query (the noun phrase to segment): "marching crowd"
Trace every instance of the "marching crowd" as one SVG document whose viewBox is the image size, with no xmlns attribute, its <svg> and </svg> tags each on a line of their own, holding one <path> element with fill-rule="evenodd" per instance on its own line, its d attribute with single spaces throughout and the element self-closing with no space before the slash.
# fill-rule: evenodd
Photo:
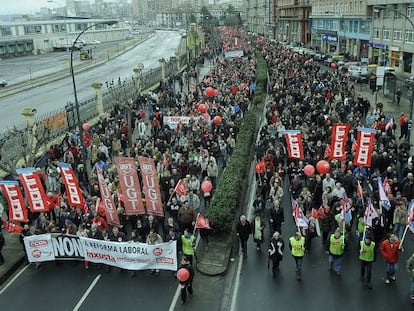
<svg viewBox="0 0 414 311">
<path fill-rule="evenodd" d="M 83 150 L 80 137 L 75 130 L 68 133 L 62 145 L 50 146 L 47 167 L 38 170 L 44 187 L 56 204 L 50 212 L 30 215 L 30 222 L 24 225 L 22 237 L 42 233 L 61 233 L 114 241 L 136 241 L 151 244 L 174 240 L 183 256 L 180 267 L 188 267 L 190 275 L 187 281 L 183 282 L 182 303 L 186 301 L 186 292 L 192 294 L 191 283 L 194 273 L 191 267 L 194 254 L 194 224 L 197 213 L 206 211 L 220 173 L 233 150 L 243 115 L 249 107 L 255 88 L 256 67 L 254 39 L 241 30 L 228 29 L 221 32 L 221 38 L 216 37 L 213 31 L 204 37 L 209 39 L 201 56 L 191 62 L 192 74 L 196 76 L 198 66 L 206 60 L 214 59 L 216 65 L 209 74 L 193 85 L 190 93 L 182 92 L 185 78 L 190 83 L 190 75 L 173 77 L 162 83 L 158 92 L 140 96 L 134 100 L 129 125 L 126 111 L 117 105 L 109 115 L 101 118 L 95 127 L 85 130 L 83 140 L 87 150 Z M 344 252 L 352 245 L 354 231 L 358 234 L 359 259 L 361 264 L 361 280 L 370 289 L 372 264 L 378 251 L 386 261 L 385 283 L 394 282 L 403 235 L 408 222 L 408 204 L 414 197 L 414 171 L 404 130 L 406 123 L 400 121 L 401 135 L 398 140 L 396 121 L 384 114 L 381 104 L 371 108 L 369 102 L 358 96 L 353 84 L 337 70 L 325 70 L 308 55 L 301 55 L 278 43 L 263 39 L 256 42 L 268 65 L 268 103 L 264 125 L 261 129 L 256 147 L 256 161 L 265 163 L 264 171 L 256 174 L 258 188 L 254 203 L 254 219 L 241 215 L 237 228 L 243 253 L 247 258 L 247 241 L 252 234 L 258 251 L 265 240 L 265 227 L 269 223 L 270 233 L 269 253 L 275 278 L 284 254 L 285 242 L 282 236 L 283 225 L 291 210 L 283 209 L 282 202 L 287 197 L 301 212 L 306 222 L 298 224 L 298 231 L 287 241 L 296 265 L 297 280 L 301 280 L 302 258 L 312 252 L 312 239 L 320 236 L 328 258 L 328 268 L 339 275 Z M 137 160 L 139 155 L 149 157 L 155 160 L 164 209 L 165 218 L 148 214 L 131 216 L 125 216 L 114 159 L 118 156 L 128 156 Z M 333 123 L 350 123 L 346 160 L 330 161 L 330 173 L 307 175 L 304 169 L 307 164 L 315 166 L 321 160 L 329 158 L 327 150 L 329 142 Z M 87 211 L 66 205 L 65 188 L 60 179 L 57 167 L 58 160 L 72 164 L 86 199 Z M 356 139 L 356 128 L 365 125 L 368 119 L 377 132 L 370 168 L 353 165 L 353 144 Z M 95 172 L 97 165 L 103 170 L 109 188 L 114 198 L 121 223 L 120 228 L 109 226 L 97 203 L 101 193 Z M 303 138 L 304 160 L 289 159 L 283 132 L 290 129 L 300 130 Z M 381 206 L 378 194 L 378 178 L 389 181 L 389 207 Z M 377 214 L 367 228 L 365 221 L 367 202 L 372 202 Z M 231 60 L 223 58 L 223 48 L 231 50 L 242 50 L 245 55 Z M 411 280 L 411 298 L 414 299 L 414 256 L 406 263 Z M 189 116 L 191 120 L 173 125 L 166 123 L 164 116 Z M 181 179 L 189 190 L 182 196 L 174 190 Z M 205 180 L 212 181 L 213 191 L 202 191 L 201 184 Z M 200 235 L 208 251 L 208 230 L 201 230 Z M 349 206 L 349 216 L 341 215 L 343 203 Z M 206 95 L 207 86 L 219 91 L 213 95 Z M 208 112 L 199 108 L 202 103 L 208 106 Z M 359 184 L 363 191 L 358 194 Z"/>
<path fill-rule="evenodd" d="M 249 222 L 243 214 L 237 226 L 243 254 L 247 257 L 247 241 L 252 234 L 258 252 L 264 240 L 266 224 L 270 229 L 269 256 L 273 264 L 273 277 L 276 277 L 285 246 L 282 236 L 282 226 L 288 214 L 293 216 L 298 231 L 286 241 L 295 260 L 297 280 L 301 280 L 302 258 L 312 252 L 312 239 L 320 237 L 325 252 L 328 256 L 328 268 L 340 276 L 343 255 L 351 247 L 359 249 L 360 278 L 367 288 L 372 289 L 371 273 L 378 252 L 386 263 L 384 281 L 387 285 L 395 281 L 400 254 L 404 249 L 402 241 L 413 220 L 410 202 L 414 199 L 414 185 L 413 164 L 410 155 L 406 132 L 407 121 L 402 112 L 398 130 L 396 120 L 384 114 L 382 103 L 373 108 L 368 101 L 358 96 L 354 86 L 339 70 L 329 69 L 314 62 L 311 56 L 299 54 L 279 43 L 264 40 L 260 47 L 267 62 L 269 75 L 268 91 L 269 95 L 266 117 L 256 145 L 256 160 L 260 167 L 256 170 L 257 190 L 253 204 L 254 218 Z M 354 164 L 355 144 L 357 137 L 357 127 L 370 127 L 376 131 L 370 167 L 365 167 Z M 342 160 L 330 160 L 332 126 L 336 123 L 349 124 L 350 128 L 346 147 L 346 158 Z M 299 130 L 302 135 L 303 159 L 290 159 L 284 132 L 288 130 Z M 414 255 L 405 264 L 411 283 L 410 293 L 411 301 L 414 302 Z M 329 172 L 309 172 L 307 166 L 316 167 L 321 160 L 329 160 Z M 388 205 L 379 194 L 381 187 L 385 188 Z M 284 198 L 292 208 L 284 211 L 281 203 Z"/>
</svg>

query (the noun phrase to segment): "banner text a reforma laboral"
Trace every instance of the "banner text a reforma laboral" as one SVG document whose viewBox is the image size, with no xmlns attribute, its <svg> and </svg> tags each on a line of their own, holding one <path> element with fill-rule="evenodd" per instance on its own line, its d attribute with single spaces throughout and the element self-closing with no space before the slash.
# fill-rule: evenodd
<svg viewBox="0 0 414 311">
<path fill-rule="evenodd" d="M 105 264 L 125 269 L 134 270 L 157 269 L 170 270 L 175 271 L 177 268 L 177 246 L 175 241 L 152 245 L 136 242 L 116 242 L 79 237 L 71 235 L 51 234 L 44 234 L 25 237 L 24 242 L 29 262 L 41 262 L 59 260 L 84 260 L 95 263 Z"/>
</svg>

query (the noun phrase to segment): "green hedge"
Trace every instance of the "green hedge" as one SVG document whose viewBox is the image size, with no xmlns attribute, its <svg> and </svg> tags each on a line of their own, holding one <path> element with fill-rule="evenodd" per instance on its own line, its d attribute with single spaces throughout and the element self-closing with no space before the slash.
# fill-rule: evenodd
<svg viewBox="0 0 414 311">
<path fill-rule="evenodd" d="M 215 234 L 225 233 L 229 233 L 232 229 L 236 214 L 244 203 L 245 194 L 247 187 L 247 179 L 250 166 L 252 159 L 252 151 L 254 147 L 255 139 L 258 130 L 256 127 L 260 118 L 266 96 L 267 74 L 267 66 L 265 61 L 261 54 L 257 52 L 256 55 L 258 61 L 257 66 L 257 87 L 253 101 L 253 107 L 245 114 L 242 125 L 238 134 L 235 148 L 231 157 L 228 161 L 226 168 L 221 177 L 215 192 L 207 214 Z"/>
</svg>

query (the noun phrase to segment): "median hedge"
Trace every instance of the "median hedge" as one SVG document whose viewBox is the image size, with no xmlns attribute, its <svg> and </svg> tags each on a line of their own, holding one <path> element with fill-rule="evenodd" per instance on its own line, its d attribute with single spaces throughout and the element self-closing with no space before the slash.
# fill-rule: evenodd
<svg viewBox="0 0 414 311">
<path fill-rule="evenodd" d="M 258 130 L 256 127 L 261 117 L 266 96 L 267 74 L 267 66 L 263 57 L 260 52 L 256 52 L 257 64 L 257 70 L 256 74 L 257 88 L 253 100 L 253 107 L 244 115 L 243 122 L 238 134 L 235 148 L 231 157 L 228 161 L 226 168 L 220 178 L 219 183 L 216 189 L 207 214 L 215 234 L 227 233 L 231 232 L 235 218 L 236 213 L 244 203 L 247 190 L 248 174 L 253 155 L 255 139 Z"/>
</svg>

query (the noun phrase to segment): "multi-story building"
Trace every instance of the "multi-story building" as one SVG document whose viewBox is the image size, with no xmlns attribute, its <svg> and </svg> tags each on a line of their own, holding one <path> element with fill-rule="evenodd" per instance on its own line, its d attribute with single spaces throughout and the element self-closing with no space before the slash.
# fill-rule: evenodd
<svg viewBox="0 0 414 311">
<path fill-rule="evenodd" d="M 372 62 L 394 67 L 398 72 L 414 73 L 413 59 L 414 49 L 414 2 L 406 0 L 367 0 L 368 8 L 368 13 L 372 18 L 372 38 L 369 47 L 369 56 Z"/>
<path fill-rule="evenodd" d="M 266 26 L 266 13 L 269 8 L 266 7 L 266 3 L 268 3 L 268 0 L 247 0 L 246 9 L 246 23 L 248 31 L 259 34 L 268 36 L 268 30 Z"/>
<path fill-rule="evenodd" d="M 310 0 L 278 0 L 276 8 L 278 17 L 277 21 L 278 29 L 278 35 L 276 39 L 299 43 L 308 46 L 311 38 L 310 33 L 310 27 L 309 18 L 311 7 Z"/>
<path fill-rule="evenodd" d="M 311 0 L 312 12 L 310 16 L 311 20 L 311 33 L 312 37 L 311 46 L 324 52 L 345 54 L 350 58 L 357 59 L 368 58 L 368 52 L 370 37 L 371 23 L 371 19 L 367 17 L 367 8 L 366 1 L 354 1 L 346 2 L 339 0 Z"/>
<path fill-rule="evenodd" d="M 101 19 L 60 19 L 56 20 L 43 20 L 16 22 L 0 22 L 0 58 L 7 57 L 48 52 L 56 48 L 68 47 L 72 44 L 78 34 L 88 26 L 106 21 Z M 99 24 L 93 27 L 85 33 L 82 37 L 86 42 L 97 40 L 103 42 L 123 40 L 127 38 L 130 32 L 129 28 L 124 27 L 121 22 L 116 25 L 110 26 L 103 24 Z"/>
</svg>

